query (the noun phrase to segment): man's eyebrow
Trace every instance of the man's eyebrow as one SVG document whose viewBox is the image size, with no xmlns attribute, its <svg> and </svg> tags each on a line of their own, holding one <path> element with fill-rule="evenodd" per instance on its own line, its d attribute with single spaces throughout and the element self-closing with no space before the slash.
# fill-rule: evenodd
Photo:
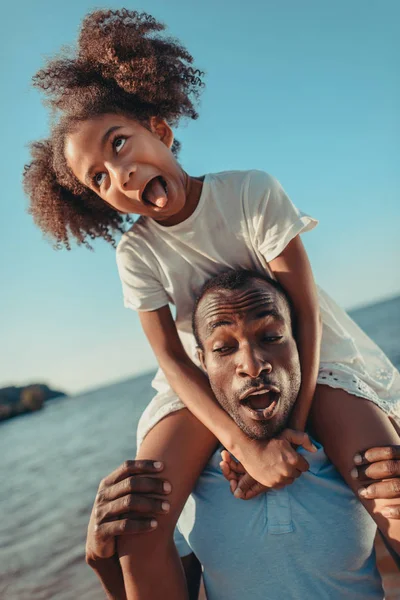
<svg viewBox="0 0 400 600">
<path fill-rule="evenodd" d="M 270 316 L 279 321 L 284 322 L 284 318 L 279 311 L 273 308 L 261 308 L 252 318 L 251 320 L 256 320 L 264 318 Z M 232 325 L 233 321 L 226 318 L 221 319 L 207 324 L 206 329 L 206 338 L 210 337 L 210 336 L 216 329 L 220 327 Z"/>
<path fill-rule="evenodd" d="M 280 321 L 284 321 L 284 318 L 281 313 L 277 310 L 272 308 L 272 309 L 263 308 L 258 312 L 254 315 L 254 319 L 258 319 L 263 318 L 269 316 L 271 316 Z"/>
<path fill-rule="evenodd" d="M 102 149 L 103 149 L 112 133 L 122 128 L 124 126 L 120 125 L 114 125 L 116 126 L 111 126 L 104 134 L 101 139 L 101 143 L 100 144 Z M 91 166 L 87 171 L 85 175 L 84 180 L 87 186 L 90 187 L 92 183 L 93 171 L 94 173 L 95 167 Z"/>
<path fill-rule="evenodd" d="M 220 319 L 220 320 L 212 322 L 213 323 L 208 323 L 206 327 L 206 337 L 209 337 L 217 328 L 228 325 L 232 325 L 232 321 L 227 319 Z"/>
</svg>

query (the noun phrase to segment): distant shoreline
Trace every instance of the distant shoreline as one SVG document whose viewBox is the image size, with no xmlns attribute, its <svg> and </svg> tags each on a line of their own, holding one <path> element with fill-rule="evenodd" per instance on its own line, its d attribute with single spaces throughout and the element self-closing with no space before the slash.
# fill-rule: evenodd
<svg viewBox="0 0 400 600">
<path fill-rule="evenodd" d="M 43 409 L 45 402 L 54 398 L 66 397 L 65 393 L 60 391 L 51 389 L 46 384 L 35 383 L 24 386 L 11 386 L 0 388 L 0 422 L 28 413 L 35 412 Z"/>
</svg>

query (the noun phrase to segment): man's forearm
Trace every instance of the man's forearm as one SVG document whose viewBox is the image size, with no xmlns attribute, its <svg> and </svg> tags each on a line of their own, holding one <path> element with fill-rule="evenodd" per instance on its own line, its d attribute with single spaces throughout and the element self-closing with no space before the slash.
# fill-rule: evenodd
<svg viewBox="0 0 400 600">
<path fill-rule="evenodd" d="M 117 555 L 106 559 L 87 559 L 87 564 L 95 571 L 101 582 L 109 600 L 127 600 L 122 571 Z"/>
</svg>

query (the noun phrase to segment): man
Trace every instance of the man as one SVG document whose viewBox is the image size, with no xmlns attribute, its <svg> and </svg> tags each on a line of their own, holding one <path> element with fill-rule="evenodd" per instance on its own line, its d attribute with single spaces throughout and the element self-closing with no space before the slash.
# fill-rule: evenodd
<svg viewBox="0 0 400 600">
<path fill-rule="evenodd" d="M 195 554 L 202 565 L 209 600 L 248 598 L 335 598 L 367 599 L 384 598 L 373 551 L 375 524 L 335 470 L 320 447 L 316 453 L 309 453 L 301 459 L 310 467 L 291 486 L 261 494 L 249 502 L 238 501 L 230 492 L 219 467 L 220 452 L 214 454 L 199 480 L 180 518 L 176 544 L 186 563 L 196 568 Z M 259 439 L 274 436 L 284 428 L 296 398 L 300 383 L 300 367 L 293 334 L 290 307 L 284 292 L 272 280 L 246 272 L 230 273 L 213 279 L 206 287 L 195 308 L 194 327 L 200 350 L 200 358 L 217 400 L 249 437 Z M 122 493 L 114 490 L 124 478 L 121 473 L 102 482 L 102 501 L 97 503 L 97 543 L 101 547 L 100 529 L 104 539 L 134 530 L 140 523 L 150 529 L 150 522 L 129 519 L 107 522 L 107 518 L 121 514 L 122 508 L 109 508 L 121 499 Z M 141 509 L 136 497 L 136 513 L 162 513 L 161 500 L 143 500 Z M 142 493 L 147 494 L 162 489 L 158 479 L 157 490 L 142 479 Z M 94 537 L 89 531 L 88 545 L 93 549 Z M 108 588 L 111 597 L 122 597 L 113 594 L 111 583 Z M 111 556 L 111 548 L 103 556 Z M 197 583 L 189 576 L 189 584 Z M 385 456 L 382 450 L 377 460 Z"/>
</svg>

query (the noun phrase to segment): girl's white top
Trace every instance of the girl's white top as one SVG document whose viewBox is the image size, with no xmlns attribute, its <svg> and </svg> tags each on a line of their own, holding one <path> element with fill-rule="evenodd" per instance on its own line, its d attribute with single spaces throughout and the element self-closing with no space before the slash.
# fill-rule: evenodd
<svg viewBox="0 0 400 600">
<path fill-rule="evenodd" d="M 148 218 L 140 217 L 130 230 L 123 235 L 117 250 L 117 263 L 122 284 L 125 306 L 140 311 L 151 311 L 172 303 L 176 308 L 176 326 L 185 349 L 194 362 L 198 364 L 195 341 L 192 333 L 191 316 L 194 301 L 204 283 L 211 277 L 224 270 L 231 268 L 251 269 L 271 274 L 268 263 L 279 255 L 294 237 L 315 227 L 318 221 L 296 209 L 276 179 L 264 172 L 254 170 L 225 172 L 206 175 L 198 205 L 193 213 L 185 222 L 167 228 Z M 344 389 L 350 393 L 371 400 L 392 416 L 400 417 L 400 375 L 383 353 L 324 291 L 318 288 L 323 329 L 321 348 L 321 362 L 318 383 Z M 159 370 L 153 383 L 157 393 L 141 418 L 138 431 L 138 444 L 151 428 L 166 415 L 184 406 L 170 387 L 163 373 Z"/>
</svg>

